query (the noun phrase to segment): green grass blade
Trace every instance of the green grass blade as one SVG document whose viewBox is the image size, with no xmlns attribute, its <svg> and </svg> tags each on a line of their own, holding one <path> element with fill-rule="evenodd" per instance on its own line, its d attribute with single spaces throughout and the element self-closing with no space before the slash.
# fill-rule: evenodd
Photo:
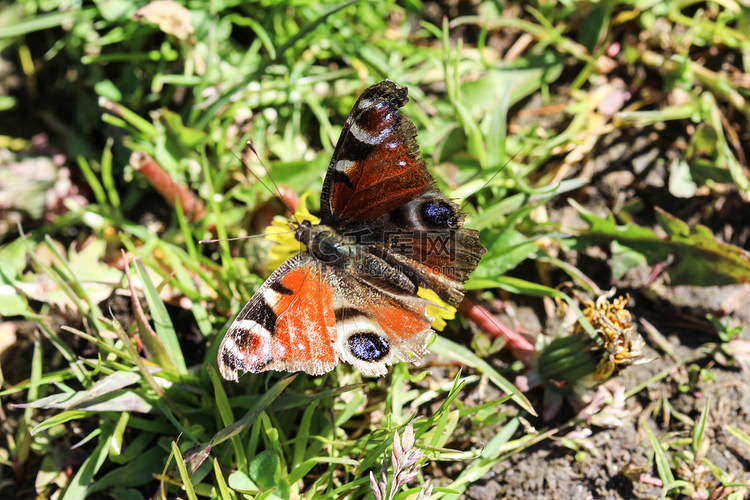
<svg viewBox="0 0 750 500">
<path fill-rule="evenodd" d="M 167 354 L 177 370 L 181 374 L 187 374 L 187 370 L 181 348 L 175 330 L 165 306 L 159 295 L 148 274 L 145 267 L 140 259 L 135 259 L 135 268 L 142 285 L 144 295 L 149 306 L 150 311 L 154 324 L 154 328 L 158 337 L 163 344 Z"/>
<path fill-rule="evenodd" d="M 517 404 L 530 413 L 537 414 L 531 404 L 521 392 L 510 382 L 501 375 L 487 363 L 478 357 L 470 350 L 439 335 L 429 349 L 433 352 L 459 362 L 465 365 L 476 369 L 487 375 L 494 384 L 500 389 L 510 395 Z"/>
<path fill-rule="evenodd" d="M 61 500 L 83 500 L 88 494 L 94 478 L 106 459 L 109 452 L 113 429 L 110 421 L 103 421 L 100 425 L 101 434 L 99 436 L 98 445 L 88 457 L 72 479 L 70 483 L 62 496 Z"/>
<path fill-rule="evenodd" d="M 17 22 L 11 25 L 0 27 L 0 39 L 7 38 L 16 37 L 39 31 L 62 26 L 64 24 L 73 25 L 87 19 L 93 18 L 96 14 L 96 9 L 92 8 L 69 12 L 57 12 L 40 14 L 28 19 Z"/>
<path fill-rule="evenodd" d="M 195 490 L 192 484 L 186 468 L 185 463 L 179 448 L 176 442 L 172 440 L 171 445 L 171 450 L 175 458 L 175 460 L 182 483 L 183 489 L 186 493 L 188 500 L 198 500 Z"/>
<path fill-rule="evenodd" d="M 669 461 L 663 448 L 661 442 L 655 435 L 645 420 L 641 418 L 641 422 L 646 431 L 655 454 L 655 459 L 659 476 L 665 488 L 663 494 L 666 492 L 666 486 L 674 483 L 675 479 L 671 470 Z"/>
<path fill-rule="evenodd" d="M 699 451 L 704 441 L 709 413 L 710 398 L 706 398 L 703 410 L 693 429 L 692 436 L 693 438 L 691 444 L 692 450 L 696 460 L 699 458 Z"/>
</svg>

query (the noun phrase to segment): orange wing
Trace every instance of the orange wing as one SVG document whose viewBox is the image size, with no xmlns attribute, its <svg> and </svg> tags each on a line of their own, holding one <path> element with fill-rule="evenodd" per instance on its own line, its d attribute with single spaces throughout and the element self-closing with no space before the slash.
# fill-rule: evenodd
<svg viewBox="0 0 750 500">
<path fill-rule="evenodd" d="M 433 320 L 426 312 L 427 301 L 399 290 L 386 290 L 370 283 L 367 276 L 358 276 L 349 269 L 322 265 L 305 252 L 287 261 L 266 281 L 233 322 L 219 348 L 218 365 L 222 376 L 229 380 L 237 380 L 241 372 L 257 373 L 270 370 L 294 372 L 301 371 L 318 376 L 333 369 L 340 359 L 352 364 L 365 375 L 385 375 L 388 365 L 401 361 L 418 361 L 425 351 L 427 342 L 432 332 L 430 326 Z"/>
<path fill-rule="evenodd" d="M 240 372 L 256 373 L 269 370 L 296 372 L 304 371 L 310 374 L 319 375 L 330 371 L 339 362 L 336 350 L 336 333 L 331 286 L 323 281 L 322 266 L 307 253 L 302 253 L 287 261 L 273 273 L 242 310 L 230 327 L 219 349 L 217 362 L 222 376 L 229 380 L 237 380 Z"/>
</svg>

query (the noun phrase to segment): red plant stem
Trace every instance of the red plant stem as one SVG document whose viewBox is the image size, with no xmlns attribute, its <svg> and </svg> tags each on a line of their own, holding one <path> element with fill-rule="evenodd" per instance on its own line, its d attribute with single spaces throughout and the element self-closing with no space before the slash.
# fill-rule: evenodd
<svg viewBox="0 0 750 500">
<path fill-rule="evenodd" d="M 174 207 L 178 198 L 183 212 L 190 221 L 197 221 L 203 219 L 206 213 L 204 205 L 187 186 L 175 183 L 169 174 L 151 157 L 147 154 L 141 151 L 135 151 L 130 158 L 130 164 L 135 170 L 140 172 L 148 181 L 151 186 L 165 199 L 170 206 Z"/>
<path fill-rule="evenodd" d="M 507 345 L 515 358 L 523 362 L 526 366 L 530 365 L 531 357 L 535 352 L 534 346 L 523 336 L 499 320 L 489 311 L 485 308 L 477 304 L 465 296 L 458 309 L 463 315 L 471 320 L 481 329 L 493 337 L 502 337 L 506 339 Z"/>
</svg>

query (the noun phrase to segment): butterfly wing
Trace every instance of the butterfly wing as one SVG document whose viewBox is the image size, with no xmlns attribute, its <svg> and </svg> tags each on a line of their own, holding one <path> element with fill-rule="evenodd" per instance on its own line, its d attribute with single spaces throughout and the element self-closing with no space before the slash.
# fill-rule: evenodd
<svg viewBox="0 0 750 500">
<path fill-rule="evenodd" d="M 220 372 L 225 379 L 237 381 L 241 372 L 257 373 L 270 370 L 293 372 L 302 371 L 312 375 L 320 375 L 333 369 L 340 359 L 352 364 L 366 375 L 385 375 L 388 366 L 398 361 L 415 360 L 424 353 L 430 335 L 433 318 L 426 314 L 426 300 L 386 286 L 377 287 L 377 277 L 355 273 L 346 269 L 324 266 L 306 252 L 291 258 L 272 274 L 234 320 L 219 348 L 217 360 Z"/>
<path fill-rule="evenodd" d="M 371 221 L 432 189 L 435 183 L 419 153 L 419 149 L 415 139 L 417 134 L 415 125 L 397 111 L 408 102 L 408 88 L 386 80 L 366 89 L 358 99 L 347 119 L 336 147 L 323 185 L 321 199 L 321 219 L 323 224 L 338 228 Z"/>
<path fill-rule="evenodd" d="M 240 372 L 256 373 L 269 370 L 296 372 L 301 371 L 316 375 L 328 372 L 338 363 L 333 291 L 325 281 L 323 266 L 305 252 L 288 260 L 272 274 L 250 300 L 232 323 L 219 348 L 217 360 L 220 372 L 225 379 L 237 381 Z"/>
<path fill-rule="evenodd" d="M 235 319 L 219 348 L 218 363 L 223 378 L 236 381 L 240 372 L 301 371 L 316 375 L 332 370 L 340 358 L 354 365 L 365 375 L 384 375 L 388 366 L 398 361 L 413 361 L 424 354 L 431 333 L 432 318 L 426 313 L 427 301 L 416 296 L 416 286 L 425 286 L 436 291 L 443 299 L 456 306 L 462 297 L 463 283 L 486 250 L 480 244 L 477 231 L 465 228 L 459 207 L 441 194 L 418 151 L 415 125 L 397 112 L 408 100 L 407 89 L 387 80 L 364 90 L 347 120 L 326 175 L 321 198 L 321 222 L 345 238 L 355 236 L 347 244 L 359 250 L 343 265 L 328 265 L 314 259 L 308 251 L 293 257 L 272 274 Z"/>
<path fill-rule="evenodd" d="M 431 289 L 450 305 L 457 306 L 463 298 L 463 283 L 477 266 L 486 249 L 480 244 L 478 231 L 463 226 L 464 215 L 455 203 L 437 191 L 430 191 L 374 220 L 369 226 L 373 233 L 380 235 L 373 248 L 374 253 L 409 277 L 418 286 Z"/>
<path fill-rule="evenodd" d="M 331 282 L 335 283 L 334 308 L 338 341 L 338 352 L 341 359 L 352 364 L 363 374 L 380 376 L 387 374 L 387 366 L 400 361 L 417 362 L 426 351 L 426 346 L 432 333 L 431 325 L 434 319 L 426 313 L 428 301 L 416 296 L 412 285 L 404 280 L 394 279 L 393 270 L 387 263 L 371 255 L 365 255 L 364 260 L 353 264 L 359 266 L 358 272 L 347 272 L 332 276 Z M 402 280 L 408 288 L 401 288 L 396 284 Z"/>
</svg>

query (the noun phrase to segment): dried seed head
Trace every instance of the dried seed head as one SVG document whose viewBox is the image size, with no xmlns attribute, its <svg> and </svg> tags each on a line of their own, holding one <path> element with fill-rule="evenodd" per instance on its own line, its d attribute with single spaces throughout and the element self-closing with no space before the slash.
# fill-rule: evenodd
<svg viewBox="0 0 750 500">
<path fill-rule="evenodd" d="M 382 500 L 382 496 L 379 485 L 375 478 L 374 474 L 370 470 L 370 484 L 375 500 Z"/>
</svg>

